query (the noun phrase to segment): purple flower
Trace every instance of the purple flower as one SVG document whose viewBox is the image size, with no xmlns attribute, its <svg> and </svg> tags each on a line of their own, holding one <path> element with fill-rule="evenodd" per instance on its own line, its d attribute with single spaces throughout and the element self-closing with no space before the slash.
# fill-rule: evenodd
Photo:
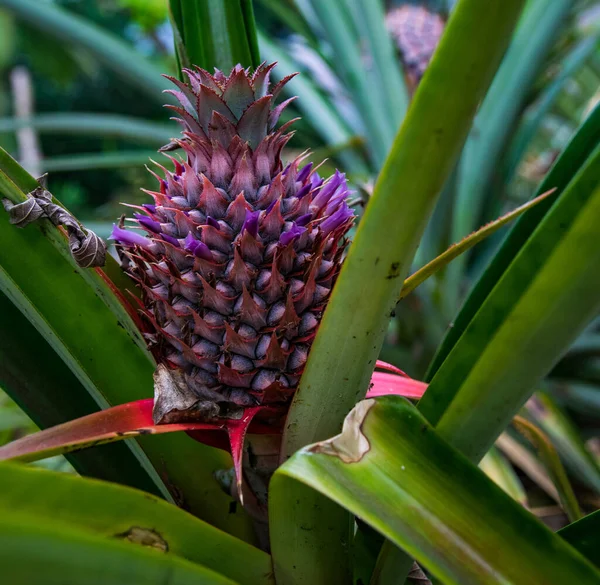
<svg viewBox="0 0 600 585">
<path fill-rule="evenodd" d="M 258 231 L 258 222 L 260 214 L 260 211 L 251 211 L 247 210 L 244 223 L 242 227 L 242 231 L 247 230 L 252 237 L 256 238 Z"/>
<path fill-rule="evenodd" d="M 325 234 L 328 234 L 336 229 L 346 223 L 347 220 L 353 217 L 353 211 L 349 208 L 345 202 L 344 202 L 340 208 L 323 222 L 320 227 Z"/>
<path fill-rule="evenodd" d="M 134 216 L 137 220 L 140 225 L 145 228 L 149 231 L 156 233 L 161 233 L 161 227 L 160 223 L 144 215 L 135 213 Z"/>
<path fill-rule="evenodd" d="M 194 237 L 190 231 L 186 237 L 184 241 L 184 248 L 198 257 L 210 261 L 214 261 L 213 255 L 208 247 L 202 242 Z"/>
<path fill-rule="evenodd" d="M 113 228 L 109 239 L 114 240 L 123 245 L 128 246 L 138 245 L 147 249 L 152 246 L 152 242 L 149 238 L 145 237 L 138 233 L 126 230 L 117 226 L 116 224 L 113 224 Z"/>
<path fill-rule="evenodd" d="M 287 246 L 291 242 L 307 231 L 305 227 L 298 226 L 294 221 L 290 230 L 286 232 L 282 233 L 279 239 L 280 243 L 284 246 Z"/>
</svg>

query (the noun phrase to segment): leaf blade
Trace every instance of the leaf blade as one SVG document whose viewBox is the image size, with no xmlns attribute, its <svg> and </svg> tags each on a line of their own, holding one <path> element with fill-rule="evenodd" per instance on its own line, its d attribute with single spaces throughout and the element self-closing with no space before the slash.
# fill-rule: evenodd
<svg viewBox="0 0 600 585">
<path fill-rule="evenodd" d="M 479 583 L 595 583 L 599 576 L 590 563 L 514 501 L 460 454 L 449 447 L 414 408 L 404 401 L 390 397 L 361 403 L 349 418 L 346 436 L 307 447 L 295 455 L 275 473 L 273 490 L 295 489 L 289 478 L 313 487 L 355 513 L 397 545 L 412 555 L 436 577 L 448 584 Z M 478 519 L 477 536 L 473 530 L 473 519 Z M 350 457 L 344 463 L 340 456 Z"/>
<path fill-rule="evenodd" d="M 270 560 L 267 554 L 165 502 L 136 490 L 95 480 L 91 480 L 20 465 L 3 463 L 0 467 L 3 488 L 0 492 L 0 508 L 4 514 L 16 510 L 20 516 L 35 518 L 39 523 L 80 530 L 82 534 L 114 539 L 118 535 L 126 534 L 133 527 L 151 530 L 168 544 L 169 555 L 204 566 L 233 580 L 254 585 L 272 583 L 270 576 Z M 237 563 L 228 562 L 232 555 L 241 562 Z M 102 502 L 102 513 L 98 513 L 98 502 Z"/>
<path fill-rule="evenodd" d="M 592 222 L 600 216 L 600 148 L 597 148 L 527 242 L 486 300 L 434 377 L 419 407 L 425 415 L 450 442 L 476 461 L 484 454 L 532 392 L 534 384 L 546 373 L 597 311 L 600 299 L 600 278 L 594 280 L 592 267 L 599 259 L 598 236 Z M 515 355 L 527 356 L 527 359 L 515 359 Z"/>
</svg>

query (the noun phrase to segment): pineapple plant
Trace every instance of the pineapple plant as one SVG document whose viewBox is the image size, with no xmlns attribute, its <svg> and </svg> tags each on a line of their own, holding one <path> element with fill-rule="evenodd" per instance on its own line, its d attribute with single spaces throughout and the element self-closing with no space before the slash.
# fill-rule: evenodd
<svg viewBox="0 0 600 585">
<path fill-rule="evenodd" d="M 507 221 L 492 223 L 404 280 L 435 200 L 453 168 L 523 6 L 523 1 L 460 0 L 446 31 L 447 38 L 424 79 L 379 176 L 351 246 L 345 241 L 355 216 L 347 204 L 348 185 L 339 171 L 326 180 L 300 156 L 284 164 L 281 151 L 289 137 L 288 124 L 276 129 L 277 117 L 290 101 L 275 103 L 290 78 L 270 84 L 275 67 L 236 57 L 257 69 L 222 64 L 223 72 L 186 67 L 187 82 L 173 80 L 183 134 L 162 149 L 174 165 L 155 172 L 158 184 L 151 201 L 137 206 L 128 224 L 124 218 L 112 229 L 122 267 L 109 257 L 103 270 L 74 265 L 63 230 L 40 215 L 39 226 L 0 225 L 0 278 L 12 323 L 30 319 L 29 339 L 46 332 L 49 346 L 33 358 L 46 366 L 42 386 L 50 411 L 63 391 L 67 406 L 83 409 L 62 424 L 0 447 L 0 460 L 30 461 L 72 451 L 75 464 L 85 464 L 98 450 L 74 450 L 122 439 L 144 451 L 118 452 L 97 468 L 132 472 L 180 507 L 122 485 L 134 485 L 125 474 L 111 484 L 8 464 L 0 464 L 0 563 L 12 582 L 68 585 L 176 582 L 183 584 L 345 585 L 433 578 L 446 583 L 597 583 L 596 554 L 590 549 L 598 514 L 555 535 L 477 468 L 479 457 L 504 429 L 537 382 L 598 308 L 597 234 L 600 194 L 597 189 L 599 109 L 587 120 L 538 190 L 544 194 L 513 214 L 528 211 L 494 259 L 494 274 L 486 274 L 433 361 L 429 386 L 396 374 L 372 374 L 390 317 L 398 300 L 456 255 Z M 253 498 L 225 497 L 213 481 L 230 458 L 175 431 L 185 431 L 207 444 L 217 446 L 213 431 L 228 432 L 238 481 L 245 430 L 262 435 L 246 453 Z M 0 149 L 0 190 L 15 206 L 35 197 L 35 181 Z M 55 375 L 55 352 L 75 375 L 66 389 L 65 376 Z M 77 403 L 76 387 L 97 398 L 102 410 Z M 170 2 L 175 21 L 185 19 L 187 3 Z M 180 27 L 178 41 L 189 45 L 196 26 Z M 428 389 L 418 407 L 391 394 L 421 395 Z M 36 349 L 15 330 L 14 337 L 23 353 Z M 253 22 L 246 1 L 237 4 L 245 23 Z M 142 297 L 132 311 L 130 290 L 136 285 Z M 225 2 L 220 15 L 231 15 L 237 3 Z M 17 374 L 32 368 L 14 359 Z M 149 375 L 156 367 L 154 400 Z M 453 83 L 451 68 L 464 83 Z"/>
</svg>

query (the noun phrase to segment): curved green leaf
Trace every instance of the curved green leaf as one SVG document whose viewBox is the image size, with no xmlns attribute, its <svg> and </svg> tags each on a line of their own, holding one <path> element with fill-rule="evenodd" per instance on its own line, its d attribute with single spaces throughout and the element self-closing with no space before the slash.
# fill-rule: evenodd
<svg viewBox="0 0 600 585">
<path fill-rule="evenodd" d="M 476 462 L 481 458 L 530 395 L 536 382 L 547 373 L 600 308 L 600 273 L 596 270 L 600 257 L 600 237 L 597 227 L 600 216 L 600 148 L 598 147 L 559 198 L 502 276 L 435 375 L 418 407 L 448 441 Z"/>
<path fill-rule="evenodd" d="M 113 540 L 125 539 L 128 533 L 131 538 L 144 531 L 158 535 L 168 548 L 169 555 L 193 562 L 220 573 L 233 581 L 250 585 L 266 585 L 273 582 L 270 557 L 258 549 L 213 527 L 183 511 L 159 499 L 129 488 L 28 467 L 3 463 L 0 467 L 0 508 L 3 516 L 11 511 L 18 511 L 19 516 L 35 518 L 38 525 L 64 529 L 76 529 L 88 534 Z M 21 562 L 28 562 L 21 556 Z"/>
<path fill-rule="evenodd" d="M 156 551 L 151 545 L 143 546 L 104 537 L 92 536 L 81 531 L 57 525 L 55 520 L 41 524 L 36 518 L 9 512 L 0 517 L 0 561 L 4 578 L 12 585 L 122 585 L 126 583 L 130 585 L 236 585 L 232 581 L 214 572 L 174 556 Z"/>
<path fill-rule="evenodd" d="M 101 136 L 122 138 L 159 147 L 168 142 L 178 131 L 174 125 L 112 114 L 56 112 L 47 114 L 40 114 L 24 120 L 13 118 L 0 118 L 0 133 L 7 133 L 14 132 L 24 127 L 31 127 L 41 134 L 69 134 L 91 136 Z"/>
<path fill-rule="evenodd" d="M 518 476 L 508 461 L 503 456 L 496 447 L 492 447 L 481 461 L 479 466 L 486 475 L 491 479 L 516 501 L 522 505 L 527 507 L 527 495 L 523 486 Z"/>
<path fill-rule="evenodd" d="M 408 104 L 408 95 L 401 76 L 398 63 L 394 58 L 394 49 L 384 24 L 384 14 L 380 1 L 363 0 L 324 2 L 317 0 L 310 3 L 333 49 L 332 61 L 356 102 L 366 129 L 366 140 L 369 145 L 375 168 L 379 169 L 385 160 Z M 365 59 L 371 64 L 368 68 L 364 66 Z"/>
<path fill-rule="evenodd" d="M 448 585 L 481 584 L 522 584 L 543 583 L 561 585 L 598 583 L 600 573 L 580 554 L 514 501 L 463 456 L 449 446 L 411 404 L 394 396 L 360 402 L 346 420 L 344 431 L 332 439 L 304 448 L 277 470 L 271 484 L 271 506 L 277 506 L 284 492 L 295 496 L 298 484 L 308 485 L 348 509 L 412 556 L 438 579 Z M 273 543 L 276 577 L 278 573 L 277 559 L 290 544 L 290 540 L 281 538 Z"/>
<path fill-rule="evenodd" d="M 540 459 L 543 463 L 556 488 L 560 498 L 560 502 L 570 521 L 573 522 L 580 519 L 582 515 L 577 499 L 556 450 L 547 436 L 547 435 L 531 422 L 517 415 L 513 420 L 513 424 L 517 430 L 531 442 L 535 447 L 538 453 Z"/>
<path fill-rule="evenodd" d="M 585 446 L 577 428 L 567 415 L 560 408 L 548 393 L 539 392 L 525 405 L 525 414 L 529 417 L 549 436 L 561 457 L 565 466 L 574 476 L 596 492 L 600 493 L 600 468 Z"/>
<path fill-rule="evenodd" d="M 510 432 L 505 432 L 500 435 L 496 441 L 495 446 L 499 448 L 505 456 L 552 499 L 558 504 L 560 504 L 560 497 L 556 488 L 539 459 L 535 456 L 532 450 L 528 448 L 520 441 L 514 438 Z"/>
<path fill-rule="evenodd" d="M 559 73 L 553 81 L 546 87 L 533 105 L 528 109 L 520 126 L 513 138 L 510 149 L 506 156 L 505 171 L 505 180 L 510 180 L 523 156 L 524 156 L 531 141 L 539 129 L 544 118 L 549 112 L 561 92 L 576 73 L 598 48 L 600 33 L 596 34 L 577 43 L 567 55 L 561 60 Z"/>
</svg>

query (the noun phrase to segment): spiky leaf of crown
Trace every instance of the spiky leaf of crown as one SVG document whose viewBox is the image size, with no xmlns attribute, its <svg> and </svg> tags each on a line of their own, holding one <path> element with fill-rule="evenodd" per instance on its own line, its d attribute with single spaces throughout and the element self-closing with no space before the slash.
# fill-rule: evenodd
<svg viewBox="0 0 600 585">
<path fill-rule="evenodd" d="M 172 79 L 178 89 L 172 91 L 182 107 L 168 106 L 178 113 L 184 134 L 162 150 L 183 149 L 186 160 L 171 157 L 175 170 L 162 169 L 158 191 L 148 191 L 155 203 L 143 205 L 133 219 L 147 236 L 115 226 L 113 233 L 127 271 L 142 289 L 145 315 L 152 326 L 153 350 L 159 362 L 177 370 L 187 387 L 183 417 L 212 418 L 235 415 L 240 408 L 268 404 L 283 408 L 294 392 L 342 260 L 346 234 L 355 219 L 346 202 L 348 191 L 344 175 L 338 172 L 325 182 L 309 164 L 301 166 L 302 156 L 283 167 L 280 153 L 291 135 L 285 132 L 289 123 L 276 131 L 275 124 L 289 100 L 275 106 L 275 101 L 291 75 L 273 86 L 269 78 L 274 65 L 260 65 L 253 74 L 237 65 L 227 77 L 219 71 L 212 75 L 202 69 L 186 70 L 188 83 Z M 172 405 L 156 414 L 162 421 L 175 418 Z"/>
</svg>

